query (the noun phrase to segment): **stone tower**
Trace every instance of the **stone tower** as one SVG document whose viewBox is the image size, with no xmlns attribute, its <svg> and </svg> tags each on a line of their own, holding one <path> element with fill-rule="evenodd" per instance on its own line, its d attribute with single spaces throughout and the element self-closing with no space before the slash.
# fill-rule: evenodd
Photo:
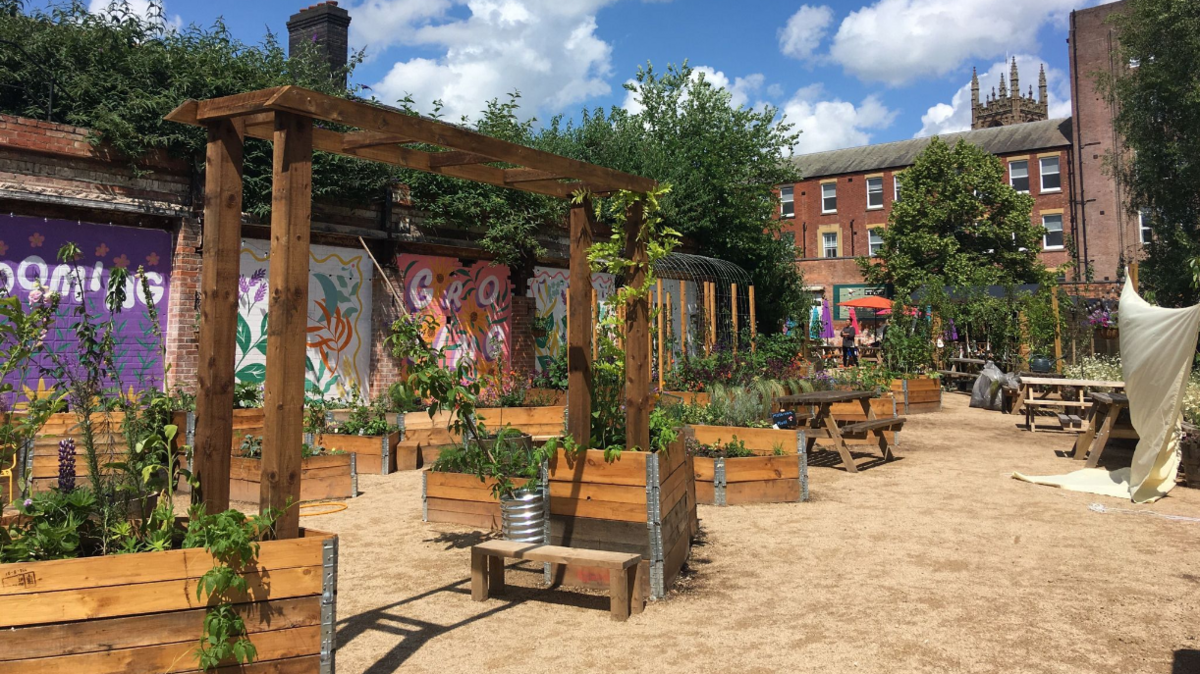
<svg viewBox="0 0 1200 674">
<path fill-rule="evenodd" d="M 1008 81 L 1001 73 L 998 95 L 995 89 L 981 102 L 979 96 L 979 83 L 977 73 L 973 70 L 971 86 L 972 98 L 972 129 L 989 128 L 1048 119 L 1048 106 L 1047 85 L 1044 64 L 1041 68 L 1039 75 L 1038 98 L 1035 100 L 1031 85 L 1027 96 L 1022 94 L 1019 87 L 1019 74 L 1015 56 L 1012 60 Z"/>
<path fill-rule="evenodd" d="M 348 27 L 351 21 L 348 11 L 339 7 L 337 0 L 326 0 L 302 9 L 297 13 L 291 16 L 287 24 L 289 35 L 289 54 L 294 54 L 310 43 L 315 44 L 321 53 L 328 61 L 331 74 L 338 74 L 348 64 Z M 338 76 L 344 87 L 346 77 Z"/>
</svg>

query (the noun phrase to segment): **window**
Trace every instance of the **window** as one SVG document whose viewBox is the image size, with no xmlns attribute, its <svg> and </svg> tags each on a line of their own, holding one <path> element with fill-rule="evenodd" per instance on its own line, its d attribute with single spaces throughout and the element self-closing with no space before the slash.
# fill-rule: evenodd
<svg viewBox="0 0 1200 674">
<path fill-rule="evenodd" d="M 866 178 L 867 204 L 867 209 L 878 209 L 883 208 L 884 203 L 883 194 L 883 177 Z"/>
<path fill-rule="evenodd" d="M 787 241 L 794 249 L 796 240 L 796 233 L 793 231 L 784 231 L 780 233 L 780 240 Z"/>
<path fill-rule="evenodd" d="M 1027 160 L 1009 162 L 1010 184 L 1017 192 L 1029 193 L 1028 162 Z"/>
<path fill-rule="evenodd" d="M 1057 250 L 1062 249 L 1064 244 L 1063 223 L 1063 218 L 1062 214 L 1047 214 L 1043 216 L 1043 226 L 1046 230 L 1044 236 L 1043 243 L 1044 250 Z"/>
<path fill-rule="evenodd" d="M 1041 192 L 1056 192 L 1061 191 L 1060 163 L 1058 157 L 1044 157 L 1040 159 L 1040 170 Z"/>
<path fill-rule="evenodd" d="M 780 189 L 780 199 L 781 217 L 786 218 L 791 218 L 795 216 L 794 205 L 794 186 L 782 186 Z"/>
<path fill-rule="evenodd" d="M 900 201 L 901 197 L 901 192 L 900 177 L 898 174 L 893 176 L 894 190 L 894 201 Z"/>
<path fill-rule="evenodd" d="M 1152 237 L 1152 220 L 1149 209 L 1140 209 L 1138 214 L 1139 224 L 1139 242 L 1143 244 L 1149 243 Z"/>
<path fill-rule="evenodd" d="M 838 233 L 834 232 L 826 232 L 822 234 L 822 257 L 829 258 L 834 258 L 838 257 Z"/>
<path fill-rule="evenodd" d="M 821 184 L 822 206 L 822 213 L 833 213 L 837 211 L 836 183 L 832 182 Z"/>
<path fill-rule="evenodd" d="M 868 236 L 869 252 L 870 256 L 877 256 L 883 245 L 882 227 L 868 228 Z"/>
</svg>

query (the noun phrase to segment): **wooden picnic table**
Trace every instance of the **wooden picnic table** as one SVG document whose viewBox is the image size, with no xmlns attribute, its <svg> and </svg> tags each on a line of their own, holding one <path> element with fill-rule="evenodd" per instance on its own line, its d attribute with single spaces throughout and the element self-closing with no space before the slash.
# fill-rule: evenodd
<svg viewBox="0 0 1200 674">
<path fill-rule="evenodd" d="M 1065 414 L 1069 410 L 1082 411 L 1092 404 L 1084 400 L 1085 394 L 1094 389 L 1124 389 L 1124 383 L 1117 381 L 1074 379 L 1062 377 L 1022 377 L 1016 401 L 1010 412 L 1014 415 L 1024 411 L 1026 418 L 1026 424 L 1031 432 L 1036 432 L 1036 411 L 1040 408 L 1058 408 L 1064 410 L 1064 414 L 1072 422 L 1079 418 L 1077 414 L 1073 415 Z M 1069 400 L 1065 395 L 1065 389 L 1072 389 L 1075 397 Z M 1037 388 L 1043 389 L 1041 396 L 1036 398 Z M 1067 427 L 1060 418 L 1060 426 Z M 1052 399 L 1050 395 L 1057 395 L 1058 399 Z"/>
<path fill-rule="evenodd" d="M 859 436 L 864 438 L 873 435 L 885 461 L 895 458 L 884 431 L 899 431 L 907 419 L 903 417 L 877 419 L 869 400 L 875 395 L 868 391 L 815 391 L 807 393 L 777 397 L 775 402 L 781 409 L 785 406 L 807 406 L 814 412 L 804 420 L 803 428 L 806 435 L 806 452 L 812 452 L 818 439 L 831 438 L 848 473 L 859 472 L 846 442 L 846 436 Z M 832 404 L 853 401 L 859 402 L 867 420 L 839 427 L 831 411 Z"/>
<path fill-rule="evenodd" d="M 1119 418 L 1124 410 L 1128 409 L 1129 401 L 1125 394 L 1115 393 L 1096 392 L 1091 394 L 1092 406 L 1090 410 L 1088 427 L 1077 440 L 1073 457 L 1076 461 L 1086 459 L 1086 467 L 1092 468 L 1096 467 L 1109 439 L 1113 438 L 1126 439 L 1139 439 L 1138 433 L 1132 427 L 1118 425 Z"/>
<path fill-rule="evenodd" d="M 976 380 L 987 361 L 982 359 L 959 357 L 947 358 L 951 369 L 938 371 L 947 383 L 957 386 L 964 383 L 972 383 Z"/>
</svg>

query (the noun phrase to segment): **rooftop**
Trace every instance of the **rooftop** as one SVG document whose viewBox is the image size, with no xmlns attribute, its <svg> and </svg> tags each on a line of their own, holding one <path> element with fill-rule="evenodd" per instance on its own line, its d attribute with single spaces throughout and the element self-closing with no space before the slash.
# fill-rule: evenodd
<svg viewBox="0 0 1200 674">
<path fill-rule="evenodd" d="M 793 160 L 804 179 L 909 166 L 930 141 L 930 137 L 899 141 L 795 156 Z M 1071 144 L 1071 122 L 1070 117 L 939 135 L 943 141 L 953 144 L 962 139 L 997 155 L 1065 146 Z"/>
</svg>

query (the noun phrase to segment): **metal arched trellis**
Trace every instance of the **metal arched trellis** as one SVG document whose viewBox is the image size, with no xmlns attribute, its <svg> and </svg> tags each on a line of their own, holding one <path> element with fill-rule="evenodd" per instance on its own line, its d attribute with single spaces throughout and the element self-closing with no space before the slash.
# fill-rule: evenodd
<svg viewBox="0 0 1200 674">
<path fill-rule="evenodd" d="M 747 336 L 754 334 L 755 310 L 751 280 L 747 272 L 737 265 L 720 259 L 691 254 L 673 253 L 655 262 L 654 273 L 658 280 L 652 294 L 652 300 L 661 317 L 657 324 L 663 337 L 661 351 L 668 357 L 685 354 L 695 355 L 721 349 L 736 349 L 747 344 Z"/>
</svg>

